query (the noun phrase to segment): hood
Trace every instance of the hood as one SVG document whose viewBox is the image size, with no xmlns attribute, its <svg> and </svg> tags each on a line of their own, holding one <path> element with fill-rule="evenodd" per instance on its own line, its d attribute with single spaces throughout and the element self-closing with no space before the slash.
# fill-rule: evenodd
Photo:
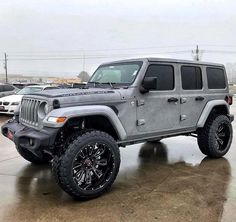
<svg viewBox="0 0 236 222">
<path fill-rule="evenodd" d="M 7 96 L 0 98 L 0 101 L 7 102 L 21 102 L 23 95 L 9 95 L 11 96 Z"/>
<path fill-rule="evenodd" d="M 122 97 L 119 89 L 103 88 L 89 88 L 87 89 L 59 89 L 43 91 L 38 93 L 33 94 L 28 97 L 34 97 L 38 96 L 46 98 L 46 100 L 51 101 L 55 100 L 55 99 L 59 101 L 62 108 L 63 107 L 74 106 L 82 104 L 110 104 L 115 103 L 124 102 L 124 98 Z"/>
<path fill-rule="evenodd" d="M 62 89 L 46 90 L 31 94 L 32 95 L 37 95 L 50 98 L 66 97 L 70 96 L 85 95 L 102 94 L 106 94 L 113 93 L 115 92 L 111 89 L 97 88 L 88 88 L 84 89 L 75 88 L 71 89 Z"/>
</svg>

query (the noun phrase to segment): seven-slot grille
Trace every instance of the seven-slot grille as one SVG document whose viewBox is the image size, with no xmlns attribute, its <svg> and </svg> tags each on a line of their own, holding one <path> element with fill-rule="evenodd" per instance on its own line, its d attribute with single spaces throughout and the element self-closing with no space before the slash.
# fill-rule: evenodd
<svg viewBox="0 0 236 222">
<path fill-rule="evenodd" d="M 24 123 L 36 126 L 38 125 L 38 112 L 39 106 L 41 102 L 40 100 L 24 98 L 21 103 L 20 121 L 23 123 Z"/>
</svg>

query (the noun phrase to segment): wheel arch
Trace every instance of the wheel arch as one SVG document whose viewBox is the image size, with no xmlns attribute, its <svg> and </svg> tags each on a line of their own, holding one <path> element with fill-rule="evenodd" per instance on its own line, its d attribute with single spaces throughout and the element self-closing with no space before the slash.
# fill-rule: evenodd
<svg viewBox="0 0 236 222">
<path fill-rule="evenodd" d="M 203 128 L 209 116 L 213 114 L 223 114 L 229 116 L 229 106 L 225 100 L 212 100 L 214 101 L 209 101 L 204 108 L 199 119 L 197 124 L 197 128 Z"/>
<path fill-rule="evenodd" d="M 89 106 L 80 106 L 64 108 L 56 109 L 49 113 L 46 118 L 45 117 L 44 124 L 45 126 L 54 127 L 58 127 L 62 128 L 69 124 L 69 125 L 78 123 L 82 120 L 86 122 L 87 126 L 88 127 L 92 128 L 106 132 L 111 135 L 117 140 L 124 140 L 126 137 L 126 132 L 122 124 L 117 115 L 112 108 L 102 105 L 93 105 Z M 67 118 L 65 122 L 63 123 L 52 123 L 48 121 L 48 117 L 51 117 L 49 116 L 58 117 L 65 117 Z"/>
</svg>

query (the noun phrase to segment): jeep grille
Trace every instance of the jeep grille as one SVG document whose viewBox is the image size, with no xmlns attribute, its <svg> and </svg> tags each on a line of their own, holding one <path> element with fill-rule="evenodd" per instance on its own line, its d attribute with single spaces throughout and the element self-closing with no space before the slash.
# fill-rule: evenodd
<svg viewBox="0 0 236 222">
<path fill-rule="evenodd" d="M 24 124 L 24 123 L 27 124 L 35 126 L 38 126 L 38 109 L 41 102 L 40 100 L 24 98 L 21 103 L 20 117 L 20 121 Z"/>
</svg>

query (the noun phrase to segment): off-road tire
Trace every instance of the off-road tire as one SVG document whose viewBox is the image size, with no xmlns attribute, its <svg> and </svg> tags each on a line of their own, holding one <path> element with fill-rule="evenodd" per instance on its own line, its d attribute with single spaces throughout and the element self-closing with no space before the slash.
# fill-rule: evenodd
<svg viewBox="0 0 236 222">
<path fill-rule="evenodd" d="M 199 129 L 198 134 L 198 144 L 200 149 L 202 153 L 212 158 L 219 158 L 225 155 L 228 151 L 232 142 L 233 133 L 232 132 L 232 126 L 230 121 L 228 117 L 224 115 L 213 115 L 211 116 L 210 116 L 202 129 Z M 221 150 L 217 147 L 216 143 L 217 143 L 216 135 L 217 131 L 221 124 L 224 124 L 227 128 L 227 132 L 228 130 L 229 137 L 226 143 L 225 144 L 225 148 Z"/>
<path fill-rule="evenodd" d="M 31 152 L 24 148 L 18 145 L 17 147 L 16 145 L 16 148 L 19 154 L 26 160 L 34 164 L 44 164 L 50 162 L 52 158 L 49 154 L 47 156 L 46 154 L 41 158 L 35 155 Z"/>
<path fill-rule="evenodd" d="M 102 131 L 92 130 L 93 131 L 88 131 L 81 134 L 73 135 L 69 141 L 68 147 L 66 148 L 64 153 L 60 156 L 54 156 L 52 167 L 53 173 L 59 186 L 67 193 L 73 197 L 77 199 L 84 200 L 95 198 L 103 194 L 109 190 L 115 180 L 119 170 L 120 162 L 120 152 L 116 142 L 110 135 Z M 93 143 L 95 142 L 100 142 L 105 144 L 109 147 L 109 151 L 111 151 L 113 156 L 114 162 L 114 166 L 108 181 L 106 181 L 104 186 L 98 189 L 94 190 L 85 190 L 80 188 L 73 178 L 72 171 L 73 166 L 73 162 L 75 158 L 82 149 L 89 144 Z"/>
</svg>

